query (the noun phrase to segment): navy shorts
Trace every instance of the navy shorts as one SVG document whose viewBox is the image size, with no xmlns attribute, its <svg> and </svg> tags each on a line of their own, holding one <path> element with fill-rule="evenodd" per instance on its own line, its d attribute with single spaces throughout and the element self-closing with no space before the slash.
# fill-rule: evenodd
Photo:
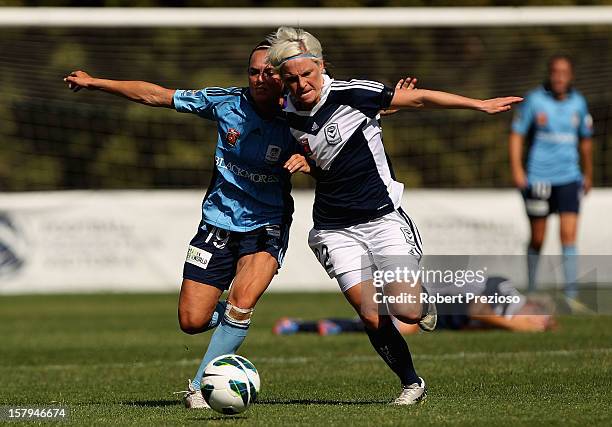
<svg viewBox="0 0 612 427">
<path fill-rule="evenodd" d="M 243 256 L 259 252 L 266 252 L 271 254 L 277 261 L 280 268 L 288 244 L 289 230 L 289 224 L 264 226 L 249 232 L 234 232 L 219 228 L 206 223 L 202 223 L 196 234 L 190 242 L 183 272 L 183 278 L 214 286 L 222 290 L 228 290 L 235 275 L 238 261 Z"/>
<path fill-rule="evenodd" d="M 540 218 L 547 217 L 549 214 L 570 212 L 579 213 L 580 200 L 582 196 L 582 184 L 579 180 L 568 184 L 558 185 L 551 185 L 547 183 L 537 183 L 531 184 L 525 189 L 522 192 L 527 214 L 531 218 Z"/>
</svg>

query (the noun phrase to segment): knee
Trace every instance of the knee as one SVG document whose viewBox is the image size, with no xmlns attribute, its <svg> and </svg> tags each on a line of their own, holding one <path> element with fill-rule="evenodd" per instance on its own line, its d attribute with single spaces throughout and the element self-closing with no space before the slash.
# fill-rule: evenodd
<svg viewBox="0 0 612 427">
<path fill-rule="evenodd" d="M 363 323 L 365 328 L 371 330 L 377 330 L 380 326 L 380 321 L 378 313 L 374 313 L 372 314 L 364 314 L 360 315 L 360 317 Z"/>
<path fill-rule="evenodd" d="M 191 311 L 185 310 L 179 310 L 179 324 L 180 328 L 184 333 L 192 335 L 202 332 L 205 327 L 209 323 L 211 319 L 211 315 L 203 314 L 197 314 Z"/>
<path fill-rule="evenodd" d="M 562 230 L 560 234 L 560 239 L 563 246 L 567 246 L 574 245 L 576 241 L 576 234 L 574 231 Z"/>
<path fill-rule="evenodd" d="M 532 236 L 529 246 L 530 248 L 531 249 L 539 253 L 541 250 L 543 243 L 543 239 L 538 236 Z"/>
<path fill-rule="evenodd" d="M 421 319 L 421 314 L 420 310 L 418 313 L 415 311 L 410 311 L 410 312 L 399 314 L 397 314 L 393 317 L 395 317 L 400 321 L 404 323 L 410 324 L 414 324 L 418 323 Z"/>
<path fill-rule="evenodd" d="M 235 307 L 242 309 L 253 309 L 257 301 L 256 299 L 250 296 L 246 295 L 236 295 L 232 297 L 231 304 Z"/>
<path fill-rule="evenodd" d="M 408 303 L 410 304 L 393 305 L 389 305 L 388 310 L 392 315 L 403 323 L 414 324 L 421 320 L 423 307 L 421 303 Z"/>
</svg>

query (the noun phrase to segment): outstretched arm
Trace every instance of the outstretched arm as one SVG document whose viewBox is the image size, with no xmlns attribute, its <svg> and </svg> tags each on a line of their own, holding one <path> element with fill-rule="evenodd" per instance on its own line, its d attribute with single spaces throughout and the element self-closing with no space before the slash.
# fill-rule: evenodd
<svg viewBox="0 0 612 427">
<path fill-rule="evenodd" d="M 399 108 L 431 108 L 454 109 L 470 109 L 485 112 L 489 114 L 494 114 L 510 110 L 512 104 L 520 102 L 524 99 L 520 97 L 507 97 L 484 100 L 473 99 L 450 93 L 444 92 L 421 89 L 414 89 L 412 90 L 406 90 L 396 91 L 390 105 L 390 109 Z"/>
<path fill-rule="evenodd" d="M 129 100 L 151 106 L 172 108 L 173 104 L 173 97 L 175 90 L 165 88 L 152 83 L 141 81 L 121 81 L 95 78 L 83 71 L 74 71 L 64 78 L 64 81 L 68 83 L 69 88 L 76 92 L 83 88 L 94 90 L 98 90 L 125 97 Z"/>
</svg>

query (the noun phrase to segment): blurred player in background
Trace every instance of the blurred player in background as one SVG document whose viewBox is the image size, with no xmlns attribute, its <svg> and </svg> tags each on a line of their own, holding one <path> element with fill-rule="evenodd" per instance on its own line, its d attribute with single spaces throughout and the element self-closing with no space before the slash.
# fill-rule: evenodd
<svg viewBox="0 0 612 427">
<path fill-rule="evenodd" d="M 293 135 L 307 150 L 315 164 L 312 174 L 317 181 L 313 211 L 314 227 L 309 234 L 309 245 L 331 278 L 336 278 L 342 291 L 365 325 L 366 332 L 374 348 L 401 381 L 402 393 L 393 403 L 400 405 L 414 404 L 426 397 L 425 381 L 416 374 L 407 344 L 392 323 L 390 315 L 379 313 L 380 306 L 374 302 L 373 270 L 392 271 L 397 267 L 417 270 L 422 254 L 420 236 L 415 224 L 400 207 L 404 186 L 395 180 L 382 143 L 380 124 L 377 119 L 380 110 L 388 109 L 429 107 L 474 109 L 492 114 L 509 110 L 512 104 L 522 99 L 517 97 L 501 98 L 482 101 L 446 93 L 419 89 L 398 91 L 377 82 L 361 80 L 337 81 L 326 75 L 321 46 L 318 40 L 309 33 L 299 29 L 283 27 L 277 30 L 269 55 L 270 61 L 279 70 L 286 87 L 290 92 L 285 109 Z M 425 331 L 435 329 L 435 304 L 385 304 L 387 310 L 405 323 L 419 324 Z M 392 280 L 382 285 L 386 295 L 419 295 L 422 289 L 418 283 L 402 283 Z"/>
<path fill-rule="evenodd" d="M 121 96 L 146 105 L 171 108 L 217 122 L 218 138 L 215 153 L 215 166 L 212 180 L 202 204 L 202 220 L 194 237 L 190 243 L 184 269 L 178 309 L 180 328 L 188 334 L 200 333 L 216 327 L 200 366 L 185 394 L 185 405 L 190 408 L 208 408 L 201 392 L 201 378 L 207 364 L 216 356 L 235 352 L 246 337 L 255 305 L 280 267 L 287 247 L 294 200 L 290 196 L 290 174 L 298 171 L 309 172 L 309 166 L 304 157 L 298 154 L 299 148 L 280 114 L 282 102 L 282 83 L 276 71 L 265 60 L 270 43 L 264 41 L 258 44 L 251 53 L 248 66 L 249 88 L 226 88 L 210 87 L 200 90 L 175 90 L 140 81 L 117 81 L 95 78 L 82 71 L 75 71 L 64 79 L 75 92 L 82 88 L 99 90 Z M 220 303 L 220 296 L 232 284 L 227 300 Z"/>
<path fill-rule="evenodd" d="M 536 277 L 539 254 L 545 237 L 547 218 L 551 213 L 559 213 L 560 223 L 560 236 L 564 262 L 565 284 L 565 294 L 571 304 L 577 298 L 577 257 L 576 240 L 578 216 L 581 195 L 588 193 L 592 186 L 592 118 L 588 111 L 586 100 L 572 85 L 574 77 L 572 60 L 567 56 L 559 55 L 551 58 L 548 63 L 548 77 L 544 84 L 528 93 L 513 121 L 509 144 L 511 170 L 514 184 L 522 193 L 530 223 L 531 236 L 528 248 L 528 292 L 536 290 Z M 523 166 L 523 147 L 526 140 L 530 145 L 527 157 L 527 172 Z"/>
<path fill-rule="evenodd" d="M 462 295 L 466 296 L 468 292 L 472 292 L 476 295 L 488 297 L 502 296 L 507 297 L 516 297 L 510 302 L 494 299 L 490 302 L 484 302 L 480 300 L 467 302 L 466 297 L 454 303 L 437 303 L 438 322 L 435 330 L 502 329 L 517 332 L 542 332 L 556 328 L 550 302 L 528 299 L 517 290 L 506 278 L 493 276 L 488 278 L 485 284 L 478 284 L 469 288 L 453 286 L 439 287 L 436 292 L 431 292 L 442 297 Z M 274 326 L 273 331 L 276 335 L 289 335 L 305 332 L 314 332 L 323 336 L 354 332 L 364 332 L 364 324 L 360 319 L 336 318 L 329 318 L 316 321 L 306 321 L 286 317 L 278 320 Z M 416 325 L 406 324 L 393 318 L 393 323 L 402 335 L 417 333 L 419 329 Z"/>
</svg>

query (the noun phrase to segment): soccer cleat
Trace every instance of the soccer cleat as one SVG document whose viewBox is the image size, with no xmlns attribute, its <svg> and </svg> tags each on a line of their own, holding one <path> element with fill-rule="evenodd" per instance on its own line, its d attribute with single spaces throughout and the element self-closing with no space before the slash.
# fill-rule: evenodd
<svg viewBox="0 0 612 427">
<path fill-rule="evenodd" d="M 429 332 L 433 331 L 436 327 L 437 323 L 437 309 L 435 303 L 431 302 L 428 306 L 428 313 L 418 322 L 418 326 L 424 331 Z"/>
<path fill-rule="evenodd" d="M 173 394 L 183 394 L 184 403 L 186 408 L 193 409 L 210 409 L 210 407 L 205 400 L 200 389 L 196 389 L 193 385 L 190 378 L 188 381 L 188 390 L 176 392 Z"/>
<path fill-rule="evenodd" d="M 283 317 L 276 322 L 273 328 L 273 333 L 276 335 L 290 335 L 295 334 L 298 330 L 299 326 L 296 321 L 292 319 L 287 317 Z"/>
<path fill-rule="evenodd" d="M 340 334 L 342 332 L 342 328 L 336 323 L 326 319 L 317 321 L 317 327 L 319 335 L 323 336 L 334 335 Z"/>
<path fill-rule="evenodd" d="M 584 314 L 588 315 L 597 314 L 589 308 L 584 304 L 576 299 L 571 297 L 565 296 L 565 302 L 569 308 L 570 314 Z"/>
<path fill-rule="evenodd" d="M 417 403 L 423 400 L 427 397 L 427 390 L 425 382 L 421 377 L 419 377 L 421 384 L 415 383 L 404 387 L 400 396 L 393 401 L 391 405 L 412 405 Z"/>
</svg>

